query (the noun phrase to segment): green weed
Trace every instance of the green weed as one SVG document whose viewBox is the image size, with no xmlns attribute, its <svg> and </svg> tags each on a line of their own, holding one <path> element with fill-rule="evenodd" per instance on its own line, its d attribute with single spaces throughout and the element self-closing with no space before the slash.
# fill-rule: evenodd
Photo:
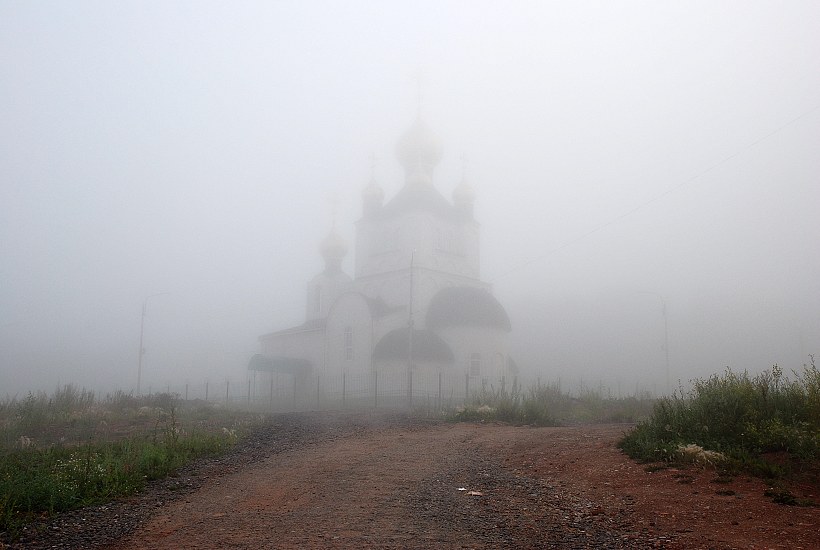
<svg viewBox="0 0 820 550">
<path fill-rule="evenodd" d="M 721 375 L 693 381 L 692 389 L 685 393 L 681 390 L 657 402 L 650 418 L 640 423 L 619 442 L 620 448 L 630 456 L 642 461 L 676 462 L 682 458 L 674 449 L 701 448 L 710 456 L 719 456 L 729 462 L 722 467 L 750 472 L 763 477 L 781 477 L 788 474 L 791 463 L 816 463 L 820 456 L 820 375 L 812 357 L 810 363 L 792 379 L 787 378 L 777 365 L 754 377 L 745 372 L 736 373 L 728 369 Z M 784 453 L 789 459 L 775 463 L 766 459 L 767 453 Z"/>
<path fill-rule="evenodd" d="M 235 443 L 252 421 L 241 413 L 199 405 L 189 407 L 172 394 L 158 394 L 139 398 L 120 392 L 97 399 L 93 393 L 69 385 L 58 389 L 50 396 L 43 393 L 31 394 L 22 399 L 8 398 L 0 403 L 0 532 L 13 539 L 23 526 L 32 519 L 100 502 L 139 491 L 148 481 L 165 477 L 195 458 L 221 452 Z"/>
<path fill-rule="evenodd" d="M 562 392 L 558 384 L 537 385 L 524 390 L 515 381 L 509 389 L 504 386 L 498 389 L 493 387 L 485 388 L 470 397 L 464 407 L 458 409 L 449 416 L 454 421 L 499 421 L 517 424 L 544 426 L 552 426 L 572 424 L 616 422 L 633 422 L 649 414 L 654 400 L 648 395 L 619 398 L 605 397 L 598 391 L 583 389 L 576 397 Z"/>
</svg>

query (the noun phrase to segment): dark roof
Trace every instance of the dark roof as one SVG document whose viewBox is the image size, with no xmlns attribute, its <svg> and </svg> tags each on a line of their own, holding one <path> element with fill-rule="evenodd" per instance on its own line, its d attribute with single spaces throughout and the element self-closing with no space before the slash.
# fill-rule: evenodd
<svg viewBox="0 0 820 550">
<path fill-rule="evenodd" d="M 462 287 L 447 287 L 438 292 L 432 299 L 426 315 L 426 326 L 433 330 L 451 326 L 475 326 L 496 328 L 509 332 L 511 328 L 510 320 L 503 306 L 486 290 L 480 288 L 460 286 Z"/>
<path fill-rule="evenodd" d="M 367 302 L 371 313 L 374 317 L 381 317 L 390 312 L 402 308 L 399 306 L 389 306 L 381 296 L 374 298 L 364 296 Z"/>
<path fill-rule="evenodd" d="M 391 306 L 386 303 L 383 298 L 379 297 L 373 298 L 368 296 L 361 292 L 351 290 L 343 293 L 331 306 L 331 310 L 333 309 L 342 297 L 353 295 L 364 301 L 373 317 L 377 318 L 381 317 L 390 312 L 401 308 L 396 306 Z M 318 319 L 313 322 L 321 322 L 321 327 L 326 326 L 326 318 Z"/>
<path fill-rule="evenodd" d="M 413 329 L 413 359 L 420 361 L 454 362 L 454 355 L 447 343 L 434 333 L 425 329 Z M 407 360 L 409 353 L 409 329 L 405 327 L 391 331 L 381 338 L 374 348 L 373 355 L 374 360 Z"/>
<path fill-rule="evenodd" d="M 383 217 L 390 217 L 407 212 L 416 211 L 430 212 L 444 218 L 459 218 L 459 212 L 437 189 L 430 184 L 406 184 L 377 214 Z"/>
<path fill-rule="evenodd" d="M 291 374 L 302 373 L 310 370 L 312 365 L 310 361 L 299 358 L 280 356 L 274 356 L 272 357 L 256 354 L 251 359 L 248 365 L 248 369 L 257 371 L 290 373 Z"/>
</svg>

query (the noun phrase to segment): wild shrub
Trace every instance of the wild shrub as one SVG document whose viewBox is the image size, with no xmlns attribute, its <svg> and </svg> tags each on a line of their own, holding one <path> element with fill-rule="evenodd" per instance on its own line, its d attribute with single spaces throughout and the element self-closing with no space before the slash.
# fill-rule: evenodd
<svg viewBox="0 0 820 550">
<path fill-rule="evenodd" d="M 224 409 L 210 411 L 207 423 L 199 420 L 200 408 L 187 406 L 172 394 L 156 394 L 139 398 L 119 391 L 99 401 L 92 392 L 69 386 L 60 387 L 50 396 L 42 392 L 29 394 L 23 399 L 7 398 L 0 403 L 0 531 L 13 539 L 25 523 L 34 518 L 104 501 L 138 491 L 147 481 L 167 476 L 194 458 L 220 452 L 234 444 L 253 422 L 241 413 Z"/>
<path fill-rule="evenodd" d="M 165 440 L 156 443 L 147 438 L 105 443 L 91 443 L 76 447 L 52 447 L 44 449 L 21 449 L 0 455 L 0 531 L 14 532 L 29 519 L 42 513 L 55 513 L 98 502 L 137 491 L 148 481 L 165 477 L 193 458 L 218 452 L 233 443 L 233 439 L 221 434 L 193 434 L 175 441 Z"/>
<path fill-rule="evenodd" d="M 693 444 L 707 450 L 721 453 L 748 469 L 766 469 L 762 466 L 752 466 L 766 452 L 785 451 L 797 459 L 810 461 L 820 459 L 820 418 L 817 398 L 820 379 L 812 356 L 811 364 L 807 366 L 790 381 L 777 365 L 755 376 L 727 369 L 723 374 L 693 381 L 692 388 L 687 392 L 679 391 L 658 401 L 650 418 L 641 423 L 620 442 L 620 447 L 631 456 L 643 460 L 675 461 L 678 457 L 669 450 Z"/>
<path fill-rule="evenodd" d="M 492 420 L 520 424 L 547 426 L 586 423 L 617 422 L 632 422 L 647 415 L 654 400 L 648 395 L 620 398 L 604 397 L 600 392 L 589 389 L 582 389 L 576 397 L 563 392 L 558 384 L 536 385 L 524 391 L 516 381 L 509 389 L 483 388 L 469 399 L 465 406 L 454 413 L 451 417 L 457 421 L 483 421 Z"/>
</svg>

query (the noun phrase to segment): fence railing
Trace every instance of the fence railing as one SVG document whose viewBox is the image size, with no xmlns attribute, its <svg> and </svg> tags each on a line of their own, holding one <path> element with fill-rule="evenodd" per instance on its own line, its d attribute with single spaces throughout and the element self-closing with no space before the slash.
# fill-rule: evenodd
<svg viewBox="0 0 820 550">
<path fill-rule="evenodd" d="M 473 377 L 466 374 L 457 374 L 422 372 L 374 372 L 370 373 L 344 373 L 336 375 L 316 375 L 299 378 L 284 374 L 251 374 L 247 380 L 174 384 L 148 388 L 149 393 L 165 392 L 177 395 L 185 401 L 197 400 L 278 412 L 364 408 L 422 408 L 437 410 L 463 405 L 472 395 L 487 390 L 508 390 L 518 383 L 517 379 L 501 378 L 497 379 Z"/>
<path fill-rule="evenodd" d="M 403 372 L 344 373 L 336 375 L 315 375 L 297 378 L 287 374 L 250 372 L 245 380 L 224 380 L 148 387 L 149 393 L 165 392 L 174 394 L 187 401 L 199 400 L 262 411 L 280 412 L 374 408 L 408 408 L 433 410 L 450 409 L 463 405 L 476 395 L 486 392 L 510 391 L 515 387 L 523 392 L 542 385 L 541 378 L 502 377 L 498 378 L 475 377 L 465 374 L 421 372 Z M 605 398 L 622 397 L 620 386 L 608 386 L 601 382 L 591 385 L 580 379 L 569 384 L 559 379 L 548 383 L 567 395 L 581 397 L 593 393 Z M 658 396 L 654 390 L 635 385 L 633 396 Z"/>
</svg>

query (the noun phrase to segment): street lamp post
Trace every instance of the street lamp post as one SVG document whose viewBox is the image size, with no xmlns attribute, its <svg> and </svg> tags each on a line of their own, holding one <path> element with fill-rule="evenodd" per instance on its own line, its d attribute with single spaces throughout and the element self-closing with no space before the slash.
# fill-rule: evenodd
<svg viewBox="0 0 820 550">
<path fill-rule="evenodd" d="M 144 328 L 147 306 L 148 300 L 153 297 L 168 294 L 168 292 L 163 292 L 150 295 L 144 298 L 142 306 L 141 318 L 140 341 L 138 367 L 136 393 L 137 396 L 141 395 L 141 377 L 143 356 L 145 352 L 144 343 Z"/>
</svg>

